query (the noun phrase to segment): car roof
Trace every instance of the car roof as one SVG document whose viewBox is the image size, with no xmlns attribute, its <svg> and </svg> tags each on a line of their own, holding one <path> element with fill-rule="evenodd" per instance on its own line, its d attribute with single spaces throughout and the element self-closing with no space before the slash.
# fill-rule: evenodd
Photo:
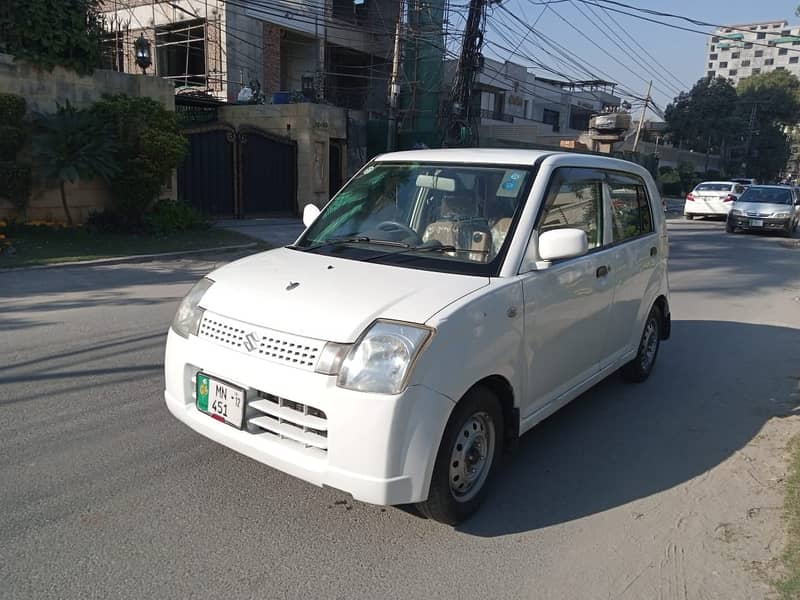
<svg viewBox="0 0 800 600">
<path fill-rule="evenodd" d="M 791 189 L 796 186 L 789 185 L 773 184 L 759 184 L 750 186 L 750 188 L 760 188 L 781 189 Z"/>
<path fill-rule="evenodd" d="M 698 183 L 696 187 L 701 185 L 712 184 L 716 184 L 733 185 L 738 182 L 736 182 L 731 180 L 728 180 L 724 181 L 705 181 Z"/>
<path fill-rule="evenodd" d="M 394 152 L 381 155 L 374 159 L 379 162 L 392 161 L 425 162 L 446 162 L 467 163 L 533 165 L 541 158 L 555 154 L 569 154 L 564 153 L 539 150 L 519 149 L 474 148 L 453 148 L 449 149 L 428 149 Z"/>
</svg>

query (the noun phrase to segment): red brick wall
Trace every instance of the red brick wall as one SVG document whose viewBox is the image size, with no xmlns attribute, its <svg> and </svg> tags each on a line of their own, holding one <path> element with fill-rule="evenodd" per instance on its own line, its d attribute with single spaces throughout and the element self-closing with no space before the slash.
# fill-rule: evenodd
<svg viewBox="0 0 800 600">
<path fill-rule="evenodd" d="M 265 23 L 263 27 L 263 91 L 269 97 L 273 92 L 280 91 L 281 79 L 281 28 L 273 24 Z"/>
</svg>

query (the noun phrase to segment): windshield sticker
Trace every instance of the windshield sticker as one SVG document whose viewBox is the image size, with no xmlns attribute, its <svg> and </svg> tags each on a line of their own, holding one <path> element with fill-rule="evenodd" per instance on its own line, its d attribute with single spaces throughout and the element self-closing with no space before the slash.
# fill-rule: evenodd
<svg viewBox="0 0 800 600">
<path fill-rule="evenodd" d="M 514 172 L 509 175 L 509 179 L 513 181 L 516 181 L 520 179 L 522 174 Z"/>
<path fill-rule="evenodd" d="M 525 174 L 518 171 L 509 170 L 504 172 L 503 179 L 498 188 L 496 195 L 499 197 L 512 198 L 516 198 L 519 192 L 520 185 L 523 183 Z"/>
<path fill-rule="evenodd" d="M 503 189 L 507 190 L 511 190 L 515 189 L 516 185 L 516 181 L 509 181 L 502 184 Z"/>
</svg>

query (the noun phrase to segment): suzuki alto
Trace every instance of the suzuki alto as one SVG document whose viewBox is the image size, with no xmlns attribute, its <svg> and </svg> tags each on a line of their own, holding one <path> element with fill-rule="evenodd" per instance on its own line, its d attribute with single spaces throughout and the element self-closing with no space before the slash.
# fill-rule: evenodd
<svg viewBox="0 0 800 600">
<path fill-rule="evenodd" d="M 305 231 L 293 245 L 256 254 L 223 266 L 200 280 L 182 300 L 169 330 L 165 355 L 166 404 L 173 415 L 198 433 L 251 458 L 316 485 L 337 488 L 362 501 L 382 505 L 415 504 L 425 516 L 451 525 L 461 522 L 481 505 L 503 450 L 512 449 L 518 436 L 618 369 L 628 381 L 643 382 L 654 368 L 661 342 L 670 336 L 667 229 L 658 191 L 648 171 L 632 163 L 601 156 L 526 150 L 452 149 L 390 153 L 373 159 L 321 210 L 308 205 L 304 212 Z"/>
</svg>

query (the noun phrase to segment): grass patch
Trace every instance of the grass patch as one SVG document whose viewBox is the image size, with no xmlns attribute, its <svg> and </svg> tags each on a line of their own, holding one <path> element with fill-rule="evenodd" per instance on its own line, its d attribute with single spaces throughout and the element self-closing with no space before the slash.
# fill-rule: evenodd
<svg viewBox="0 0 800 600">
<path fill-rule="evenodd" d="M 115 257 L 141 255 L 192 250 L 251 243 L 257 240 L 230 230 L 213 228 L 178 232 L 163 236 L 123 233 L 92 233 L 83 228 L 72 229 L 45 227 L 18 227 L 6 234 L 15 251 L 13 255 L 5 250 L 0 256 L 0 268 L 29 266 Z"/>
<path fill-rule="evenodd" d="M 784 507 L 788 528 L 787 545 L 783 555 L 783 561 L 785 569 L 785 576 L 777 585 L 778 590 L 786 600 L 800 598 L 800 435 L 793 438 L 789 445 L 790 460 L 789 465 L 789 475 L 786 484 Z"/>
</svg>

